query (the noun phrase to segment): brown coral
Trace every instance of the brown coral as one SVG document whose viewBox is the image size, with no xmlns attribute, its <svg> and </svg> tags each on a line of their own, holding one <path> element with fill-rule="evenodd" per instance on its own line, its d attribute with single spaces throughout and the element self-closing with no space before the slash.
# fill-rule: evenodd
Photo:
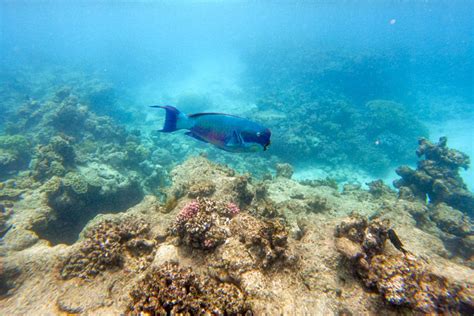
<svg viewBox="0 0 474 316">
<path fill-rule="evenodd" d="M 413 170 L 407 166 L 401 166 L 396 171 L 401 179 L 394 181 L 394 186 L 399 188 L 402 197 L 409 197 L 413 196 L 425 201 L 429 198 L 430 203 L 437 204 L 443 202 L 470 215 L 474 215 L 474 195 L 467 188 L 459 174 L 459 168 L 467 169 L 470 163 L 469 157 L 465 154 L 456 150 L 447 147 L 447 137 L 441 137 L 436 145 L 423 138 L 420 139 L 417 154 L 420 157 L 424 155 L 425 159 L 418 162 L 417 170 Z"/>
<path fill-rule="evenodd" d="M 216 187 L 214 183 L 210 181 L 201 181 L 194 183 L 190 186 L 188 194 L 188 196 L 192 198 L 203 197 L 211 196 L 215 191 Z"/>
<path fill-rule="evenodd" d="M 368 285 L 374 286 L 383 296 L 386 301 L 392 304 L 402 306 L 408 306 L 417 311 L 425 313 L 448 313 L 462 310 L 466 308 L 464 301 L 469 300 L 469 295 L 464 287 L 458 284 L 451 282 L 446 278 L 432 272 L 423 261 L 417 259 L 413 256 L 383 255 L 375 255 L 370 262 L 370 269 L 365 282 Z"/>
<path fill-rule="evenodd" d="M 372 181 L 368 183 L 367 184 L 369 188 L 369 193 L 373 196 L 377 198 L 393 196 L 395 193 L 390 187 L 384 184 L 382 180 L 378 180 Z"/>
<path fill-rule="evenodd" d="M 152 270 L 137 284 L 130 294 L 131 300 L 126 313 L 145 315 L 239 315 L 252 315 L 247 303 L 245 294 L 240 291 L 235 285 L 227 283 L 219 283 L 209 278 L 194 273 L 191 268 L 184 268 L 180 267 L 175 263 L 166 263 Z"/>
<path fill-rule="evenodd" d="M 63 279 L 69 279 L 74 277 L 78 277 L 86 279 L 92 278 L 104 271 L 109 269 L 120 268 L 125 264 L 127 256 L 134 258 L 139 268 L 143 268 L 148 265 L 147 261 L 151 261 L 153 258 L 152 254 L 154 246 L 154 242 L 147 239 L 150 226 L 141 220 L 135 220 L 128 218 L 118 223 L 108 220 L 104 220 L 85 233 L 85 239 L 81 244 L 79 250 L 70 254 L 70 255 L 63 263 L 61 269 L 60 274 Z"/>
<path fill-rule="evenodd" d="M 293 167 L 290 164 L 286 163 L 277 163 L 276 166 L 276 177 L 281 177 L 289 179 L 291 179 L 292 175 L 293 175 L 294 171 Z"/>
<path fill-rule="evenodd" d="M 351 261 L 355 270 L 366 286 L 377 290 L 388 303 L 398 306 L 405 306 L 424 313 L 450 313 L 455 312 L 470 313 L 474 312 L 474 303 L 469 288 L 436 273 L 431 270 L 427 263 L 402 249 L 407 254 L 390 254 L 385 251 L 385 242 L 389 235 L 388 223 L 378 220 L 369 221 L 361 216 L 353 215 L 348 221 L 342 223 L 336 227 L 336 249 Z M 401 244 L 397 237 L 395 241 Z"/>
<path fill-rule="evenodd" d="M 170 228 L 170 233 L 175 236 L 178 236 L 181 242 L 186 245 L 199 249 L 209 250 L 214 248 L 223 243 L 230 234 L 228 227 L 228 222 L 236 213 L 235 203 L 227 203 L 206 198 L 200 198 L 191 202 L 182 209 L 175 222 Z"/>
<path fill-rule="evenodd" d="M 240 208 L 243 208 L 251 204 L 252 201 L 254 197 L 254 193 L 250 191 L 248 187 L 248 183 L 249 183 L 251 178 L 250 175 L 246 174 L 244 175 L 238 176 L 234 179 L 233 184 L 233 191 L 235 194 L 235 199 L 239 205 Z"/>
<path fill-rule="evenodd" d="M 281 220 L 282 219 L 260 220 L 248 214 L 240 214 L 231 224 L 231 229 L 232 233 L 239 237 L 240 241 L 245 244 L 250 251 L 254 254 L 257 259 L 258 264 L 264 268 L 268 268 L 277 262 L 293 261 L 294 257 L 288 250 L 288 232 Z"/>
</svg>

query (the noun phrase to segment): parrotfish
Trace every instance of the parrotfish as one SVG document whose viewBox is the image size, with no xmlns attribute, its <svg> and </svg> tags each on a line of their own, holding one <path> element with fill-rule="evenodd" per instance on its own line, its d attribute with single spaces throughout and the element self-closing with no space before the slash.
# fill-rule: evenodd
<svg viewBox="0 0 474 316">
<path fill-rule="evenodd" d="M 161 106 L 155 105 L 150 107 L 166 109 L 166 116 L 164 126 L 159 132 L 173 132 L 177 130 L 186 129 L 188 130 L 185 134 L 196 139 L 213 145 L 226 151 L 233 152 L 255 152 L 267 150 L 270 144 L 271 131 L 267 128 L 257 123 L 244 118 L 228 114 L 218 113 L 199 113 L 187 115 L 172 106 Z"/>
</svg>

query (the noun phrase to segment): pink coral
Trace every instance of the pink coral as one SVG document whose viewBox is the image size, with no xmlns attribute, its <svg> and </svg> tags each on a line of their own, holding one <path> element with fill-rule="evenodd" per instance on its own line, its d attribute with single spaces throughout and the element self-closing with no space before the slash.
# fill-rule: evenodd
<svg viewBox="0 0 474 316">
<path fill-rule="evenodd" d="M 198 201 L 191 201 L 191 202 L 184 206 L 179 213 L 177 217 L 177 222 L 185 222 L 194 217 L 199 211 L 200 205 Z"/>
<path fill-rule="evenodd" d="M 237 215 L 240 211 L 239 207 L 234 203 L 233 202 L 229 202 L 227 205 L 227 208 L 230 214 L 233 216 Z"/>
<path fill-rule="evenodd" d="M 215 245 L 215 243 L 211 240 L 210 239 L 206 239 L 203 244 L 205 248 L 205 249 L 209 249 L 214 247 Z"/>
</svg>

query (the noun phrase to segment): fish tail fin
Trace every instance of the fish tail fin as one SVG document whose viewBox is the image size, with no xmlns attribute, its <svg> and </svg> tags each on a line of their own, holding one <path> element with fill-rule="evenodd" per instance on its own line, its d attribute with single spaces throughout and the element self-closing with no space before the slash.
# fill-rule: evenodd
<svg viewBox="0 0 474 316">
<path fill-rule="evenodd" d="M 192 127 L 192 123 L 190 118 L 188 116 L 181 112 L 176 108 L 172 106 L 164 106 L 154 105 L 149 107 L 158 108 L 163 108 L 166 112 L 165 122 L 163 128 L 159 132 L 172 132 L 181 129 L 188 129 Z"/>
</svg>

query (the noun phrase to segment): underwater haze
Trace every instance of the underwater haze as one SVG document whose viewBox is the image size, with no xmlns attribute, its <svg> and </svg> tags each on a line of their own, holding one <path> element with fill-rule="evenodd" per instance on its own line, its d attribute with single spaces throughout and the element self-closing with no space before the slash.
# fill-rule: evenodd
<svg viewBox="0 0 474 316">
<path fill-rule="evenodd" d="M 274 154 L 300 167 L 302 171 L 317 165 L 353 164 L 349 152 L 362 156 L 357 167 L 371 174 L 384 176 L 388 169 L 400 163 L 414 162 L 413 152 L 418 137 L 446 135 L 462 150 L 472 153 L 471 129 L 473 93 L 473 6 L 470 1 L 385 3 L 357 2 L 288 2 L 284 3 L 216 1 L 107 2 L 6 1 L 2 3 L 1 23 L 2 81 L 15 79 L 15 72 L 22 68 L 25 84 L 18 91 L 34 98 L 42 97 L 40 88 L 35 96 L 31 82 L 51 80 L 56 84 L 67 84 L 67 74 L 74 72 L 103 80 L 111 85 L 115 103 L 95 104 L 98 112 L 124 119 L 127 115 L 116 110 L 118 103 L 123 111 L 148 118 L 145 127 L 142 120 L 125 122 L 140 129 L 160 128 L 159 113 L 148 110 L 147 104 L 171 104 L 186 112 L 216 111 L 253 117 L 275 127 L 273 138 Z M 393 101 L 400 106 L 400 122 L 380 122 L 376 130 L 364 119 L 368 103 L 375 100 Z M 458 119 L 464 122 L 455 131 L 448 129 Z M 322 125 L 330 123 L 341 132 L 333 133 Z M 289 151 L 286 143 L 302 142 Z M 326 117 L 332 110 L 341 112 L 335 117 Z M 362 116 L 351 117 L 353 110 Z M 316 119 L 308 119 L 307 110 Z M 408 120 L 410 126 L 404 126 L 402 120 Z"/>
<path fill-rule="evenodd" d="M 474 311 L 472 285 L 461 283 L 474 278 L 474 173 L 469 163 L 474 154 L 474 1 L 4 1 L 0 2 L 0 258 L 11 258 L 5 270 L 0 269 L 0 300 L 5 300 L 2 314 L 28 313 L 14 309 L 22 300 L 45 314 L 61 312 L 74 313 L 205 313 L 194 309 L 197 304 L 228 314 L 345 314 L 385 313 L 390 305 L 424 313 L 458 313 L 467 315 Z M 421 260 L 411 262 L 410 256 L 459 265 L 458 274 L 435 284 L 457 289 L 452 302 L 439 293 L 404 293 L 405 298 L 390 297 L 393 284 L 384 279 L 384 267 L 406 265 L 415 271 L 428 269 Z M 96 275 L 105 275 L 94 290 L 99 301 L 101 287 L 112 284 L 132 270 L 140 283 L 121 284 L 123 290 L 110 290 L 111 304 L 76 301 L 84 288 L 72 290 L 71 279 L 95 280 Z M 139 291 L 171 274 L 179 281 L 202 289 L 199 304 L 162 289 L 152 294 Z M 36 251 L 61 272 L 52 269 L 27 272 L 21 268 Z M 55 280 L 37 287 L 39 297 L 24 298 L 24 291 L 41 273 Z M 173 307 L 146 307 L 151 297 L 182 299 L 182 305 Z M 39 296 L 47 289 L 56 295 L 52 305 L 44 304 Z M 372 229 L 378 237 L 369 250 L 363 235 Z M 301 266 L 296 282 L 283 272 L 291 266 Z M 263 280 L 271 275 L 288 287 L 285 291 Z M 218 113 L 225 115 L 176 116 L 174 109 L 161 107 L 172 106 L 185 114 Z M 299 310 L 287 306 L 300 295 L 306 300 Z M 194 273 L 173 265 L 192 262 L 198 267 Z M 272 295 L 282 297 L 281 305 L 262 292 L 265 284 Z M 367 287 L 383 295 L 377 303 L 366 292 Z M 411 299 L 425 295 L 433 297 L 433 305 Z M 224 301 L 212 289 L 223 285 Z M 416 288 L 405 274 L 406 288 Z M 334 309 L 342 299 L 347 309 Z M 213 272 L 196 277 L 207 267 Z M 385 240 L 393 245 L 384 253 Z M 364 303 L 349 303 L 352 296 Z M 355 260 L 364 256 L 368 265 Z M 164 257 L 174 262 L 161 265 Z M 243 249 L 252 255 L 243 259 Z M 352 271 L 344 265 L 352 260 Z M 221 143 L 219 133 L 227 133 Z M 244 227 L 255 227 L 251 234 Z"/>
</svg>

